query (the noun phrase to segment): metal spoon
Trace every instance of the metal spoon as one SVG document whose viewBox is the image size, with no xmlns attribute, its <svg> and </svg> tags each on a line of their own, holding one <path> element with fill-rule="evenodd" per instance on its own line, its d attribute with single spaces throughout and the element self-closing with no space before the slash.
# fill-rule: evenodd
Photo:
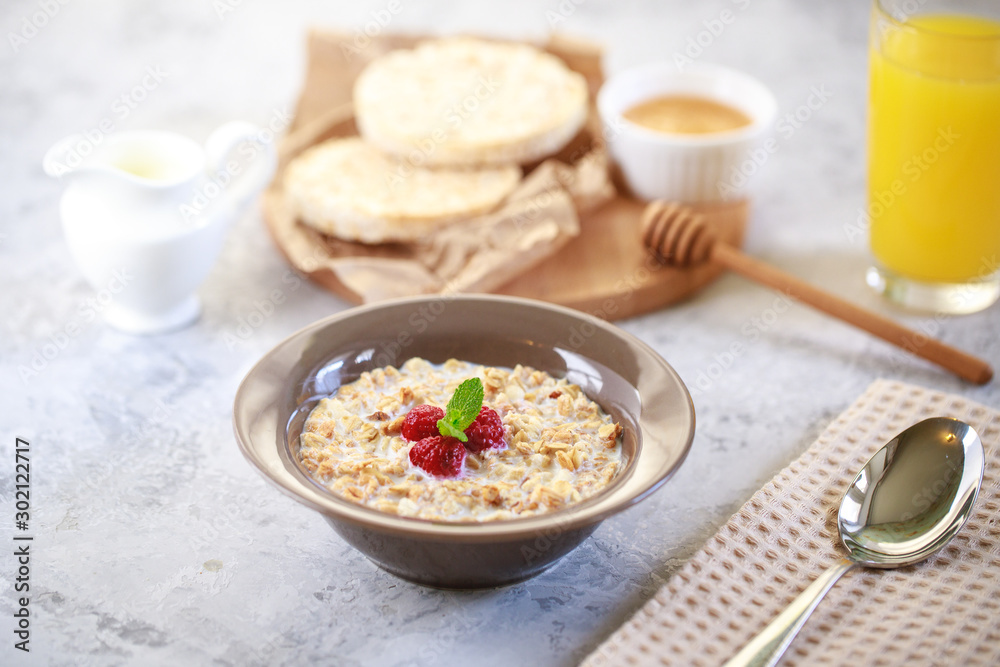
<svg viewBox="0 0 1000 667">
<path fill-rule="evenodd" d="M 874 454 L 857 476 L 843 498 L 838 515 L 840 537 L 849 554 L 823 573 L 759 634 L 724 666 L 774 666 L 825 594 L 842 575 L 857 565 L 878 568 L 896 568 L 922 561 L 946 545 L 967 521 L 983 479 L 985 456 L 981 438 L 970 425 L 955 419 L 938 417 L 922 421 L 903 431 Z"/>
</svg>

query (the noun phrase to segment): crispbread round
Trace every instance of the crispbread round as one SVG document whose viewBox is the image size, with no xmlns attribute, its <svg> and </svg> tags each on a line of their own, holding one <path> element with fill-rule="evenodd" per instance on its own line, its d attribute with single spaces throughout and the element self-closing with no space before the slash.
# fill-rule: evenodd
<svg viewBox="0 0 1000 667">
<path fill-rule="evenodd" d="M 395 241 L 411 241 L 442 226 L 493 210 L 517 185 L 521 176 L 520 168 L 514 165 L 477 169 L 463 168 L 441 169 L 419 168 L 385 155 L 358 137 L 330 140 L 306 150 L 288 165 L 284 179 L 285 192 L 300 219 L 320 231 L 344 239 L 372 243 Z"/>
<path fill-rule="evenodd" d="M 492 42 L 468 37 L 455 37 L 425 42 L 410 50 L 395 50 L 371 62 L 358 77 L 353 92 L 356 118 L 360 134 L 378 148 L 418 164 L 457 165 L 528 163 L 557 152 L 571 140 L 585 123 L 588 96 L 586 80 L 554 56 L 524 44 Z"/>
</svg>

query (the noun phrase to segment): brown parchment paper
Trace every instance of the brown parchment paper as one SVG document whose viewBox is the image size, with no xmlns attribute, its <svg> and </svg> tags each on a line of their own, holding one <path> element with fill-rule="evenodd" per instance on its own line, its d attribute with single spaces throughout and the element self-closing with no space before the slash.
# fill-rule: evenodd
<svg viewBox="0 0 1000 667">
<path fill-rule="evenodd" d="M 278 173 L 264 197 L 264 217 L 277 244 L 295 268 L 351 301 L 369 302 L 392 297 L 442 292 L 490 291 L 537 264 L 580 233 L 579 214 L 594 209 L 616 195 L 609 174 L 609 162 L 593 100 L 603 80 L 600 48 L 586 42 L 555 35 L 541 47 L 562 59 L 588 80 L 592 105 L 585 128 L 560 153 L 536 165 L 527 165 L 525 179 L 496 211 L 452 225 L 411 244 L 367 245 L 339 240 L 320 233 L 299 222 L 284 197 L 282 181 L 286 164 L 305 149 L 329 138 L 357 135 L 350 98 L 354 80 L 369 61 L 393 49 L 411 47 L 423 38 L 419 36 L 386 34 L 363 40 L 351 34 L 313 30 L 308 36 L 308 66 L 294 121 L 280 147 Z"/>
</svg>

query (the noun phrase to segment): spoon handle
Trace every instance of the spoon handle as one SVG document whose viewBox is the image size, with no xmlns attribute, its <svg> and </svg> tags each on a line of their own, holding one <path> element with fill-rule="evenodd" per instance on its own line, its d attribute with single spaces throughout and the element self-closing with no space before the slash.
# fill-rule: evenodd
<svg viewBox="0 0 1000 667">
<path fill-rule="evenodd" d="M 794 600 L 763 630 L 723 666 L 726 667 L 771 667 L 776 664 L 810 615 L 824 596 L 843 574 L 857 564 L 845 558 L 837 562 L 823 573 Z"/>
</svg>

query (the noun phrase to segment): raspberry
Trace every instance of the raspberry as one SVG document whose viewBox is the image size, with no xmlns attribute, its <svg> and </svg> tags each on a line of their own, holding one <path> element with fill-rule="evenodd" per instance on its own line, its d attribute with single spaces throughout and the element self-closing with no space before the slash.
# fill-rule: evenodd
<svg viewBox="0 0 1000 667">
<path fill-rule="evenodd" d="M 504 447 L 504 435 L 503 424 L 498 413 L 491 408 L 483 406 L 475 420 L 465 431 L 468 440 L 464 446 L 471 452 L 477 452 L 490 448 L 500 449 Z"/>
<path fill-rule="evenodd" d="M 424 404 L 416 406 L 409 411 L 404 419 L 401 429 L 401 433 L 404 439 L 409 442 L 414 442 L 440 434 L 436 423 L 444 417 L 444 410 L 438 407 Z"/>
<path fill-rule="evenodd" d="M 409 459 L 411 463 L 432 475 L 440 477 L 456 477 L 461 474 L 466 455 L 466 449 L 460 441 L 454 438 L 437 435 L 422 439 L 413 444 L 409 452 Z"/>
</svg>

